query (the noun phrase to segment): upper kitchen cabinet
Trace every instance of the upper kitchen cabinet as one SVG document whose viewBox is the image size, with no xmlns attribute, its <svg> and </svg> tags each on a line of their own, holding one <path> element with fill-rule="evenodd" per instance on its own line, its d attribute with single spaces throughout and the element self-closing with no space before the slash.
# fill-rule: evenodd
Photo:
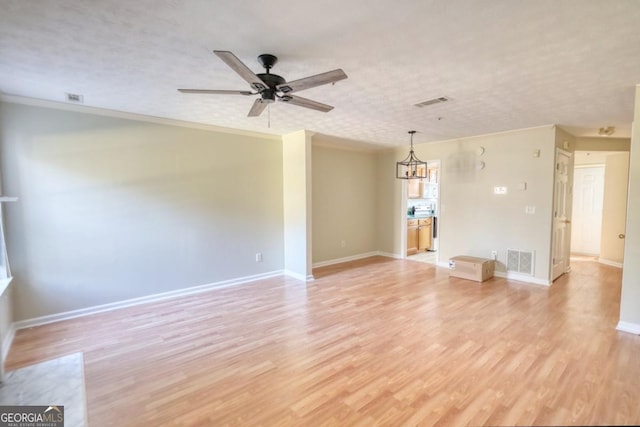
<svg viewBox="0 0 640 427">
<path fill-rule="evenodd" d="M 423 179 L 407 179 L 407 198 L 422 198 L 423 192 Z M 418 174 L 424 175 L 424 166 L 418 166 Z"/>
<path fill-rule="evenodd" d="M 428 167 L 427 170 L 427 178 L 428 182 L 433 183 L 438 183 L 439 167 L 437 166 L 433 166 L 435 167 Z"/>
</svg>

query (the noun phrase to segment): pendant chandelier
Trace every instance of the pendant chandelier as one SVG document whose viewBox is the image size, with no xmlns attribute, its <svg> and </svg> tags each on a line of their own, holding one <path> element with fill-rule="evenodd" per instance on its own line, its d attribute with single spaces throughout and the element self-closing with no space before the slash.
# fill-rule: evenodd
<svg viewBox="0 0 640 427">
<path fill-rule="evenodd" d="M 411 146 L 409 154 L 405 159 L 397 162 L 396 171 L 396 178 L 401 179 L 422 179 L 427 177 L 427 163 L 420 160 L 415 156 L 413 148 L 413 135 L 417 132 L 413 130 L 408 132 L 411 136 Z"/>
</svg>

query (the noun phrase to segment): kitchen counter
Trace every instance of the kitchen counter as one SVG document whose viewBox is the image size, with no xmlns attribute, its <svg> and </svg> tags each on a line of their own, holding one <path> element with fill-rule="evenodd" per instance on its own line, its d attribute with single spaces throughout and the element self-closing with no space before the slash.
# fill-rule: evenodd
<svg viewBox="0 0 640 427">
<path fill-rule="evenodd" d="M 416 219 L 427 218 L 431 218 L 435 216 L 435 214 L 418 214 L 412 215 L 408 214 L 407 217 L 407 219 Z"/>
</svg>

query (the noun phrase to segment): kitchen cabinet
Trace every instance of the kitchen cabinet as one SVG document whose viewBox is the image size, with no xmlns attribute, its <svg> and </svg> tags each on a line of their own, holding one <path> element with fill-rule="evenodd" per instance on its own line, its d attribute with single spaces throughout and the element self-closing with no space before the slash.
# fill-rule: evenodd
<svg viewBox="0 0 640 427">
<path fill-rule="evenodd" d="M 418 251 L 425 251 L 430 249 L 432 245 L 432 218 L 419 219 L 418 234 Z"/>
<path fill-rule="evenodd" d="M 422 218 L 418 219 L 408 219 L 407 224 L 407 255 L 412 255 L 419 252 L 423 252 L 430 249 L 432 245 L 432 218 Z"/>
<path fill-rule="evenodd" d="M 409 219 L 407 222 L 407 255 L 412 255 L 418 253 L 418 245 L 419 241 L 418 237 L 419 219 Z"/>
<path fill-rule="evenodd" d="M 428 167 L 427 170 L 427 181 L 431 183 L 438 183 L 439 167 Z"/>
<path fill-rule="evenodd" d="M 407 179 L 407 198 L 421 198 L 423 193 L 423 179 Z M 419 175 L 425 175 L 425 170 L 424 166 L 418 166 L 417 170 Z"/>
</svg>

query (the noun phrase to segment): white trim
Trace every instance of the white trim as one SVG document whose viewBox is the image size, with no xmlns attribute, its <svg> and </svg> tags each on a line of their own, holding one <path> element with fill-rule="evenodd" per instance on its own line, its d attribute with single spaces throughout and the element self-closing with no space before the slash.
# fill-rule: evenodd
<svg viewBox="0 0 640 427">
<path fill-rule="evenodd" d="M 291 277 L 301 281 L 313 281 L 315 277 L 311 274 L 312 275 L 305 275 L 294 272 L 290 270 L 284 270 L 283 273 L 284 274 Z"/>
<path fill-rule="evenodd" d="M 386 257 L 394 259 L 404 259 L 402 255 L 400 254 L 391 253 L 382 251 L 377 251 L 374 255 Z"/>
<path fill-rule="evenodd" d="M 436 265 L 439 267 L 446 268 L 448 271 L 449 267 L 449 261 L 439 261 Z"/>
<path fill-rule="evenodd" d="M 18 197 L 4 196 L 0 196 L 0 202 L 14 202 L 18 201 Z"/>
<path fill-rule="evenodd" d="M 217 282 L 156 294 L 80 309 L 13 322 L 16 330 L 23 329 L 56 322 L 95 314 L 169 299 L 201 293 L 206 291 L 234 286 L 268 278 L 280 276 L 284 273 L 282 270 L 275 271 L 248 276 Z"/>
<path fill-rule="evenodd" d="M 517 273 L 508 272 L 495 271 L 494 276 L 502 278 L 506 278 L 507 280 L 511 280 L 523 282 L 536 285 L 540 285 L 548 287 L 552 284 L 550 281 L 545 279 L 541 279 L 534 277 Z"/>
<path fill-rule="evenodd" d="M 378 255 L 380 253 L 376 251 L 371 252 L 363 253 L 345 257 L 324 261 L 318 262 L 313 264 L 312 267 L 315 268 L 327 266 L 342 263 L 367 258 Z"/>
<path fill-rule="evenodd" d="M 13 276 L 2 279 L 0 279 L 0 296 L 2 296 L 7 288 L 8 288 L 13 278 Z"/>
<path fill-rule="evenodd" d="M 619 268 L 623 268 L 623 263 L 613 261 L 605 259 L 599 258 L 598 259 L 598 263 L 599 263 L 610 266 Z"/>
<path fill-rule="evenodd" d="M 24 97 L 14 95 L 0 94 L 0 101 L 10 103 L 26 105 L 89 114 L 133 120 L 161 124 L 225 133 L 271 139 L 281 141 L 281 135 L 252 131 L 231 128 L 199 123 L 146 115 L 83 105 L 34 98 Z"/>
<path fill-rule="evenodd" d="M 630 322 L 620 321 L 619 322 L 616 328 L 618 330 L 624 332 L 640 335 L 640 324 Z"/>
<path fill-rule="evenodd" d="M 0 356 L 0 363 L 4 364 L 10 348 L 14 339 L 16 330 L 15 322 L 11 323 L 6 335 L 3 340 L 2 345 L 2 353 Z"/>
<path fill-rule="evenodd" d="M 376 256 L 380 256 L 399 260 L 404 259 L 401 254 L 397 254 L 381 251 L 373 251 L 369 252 L 346 257 L 340 258 L 314 263 L 312 267 L 316 268 L 348 262 L 372 257 Z"/>
</svg>

